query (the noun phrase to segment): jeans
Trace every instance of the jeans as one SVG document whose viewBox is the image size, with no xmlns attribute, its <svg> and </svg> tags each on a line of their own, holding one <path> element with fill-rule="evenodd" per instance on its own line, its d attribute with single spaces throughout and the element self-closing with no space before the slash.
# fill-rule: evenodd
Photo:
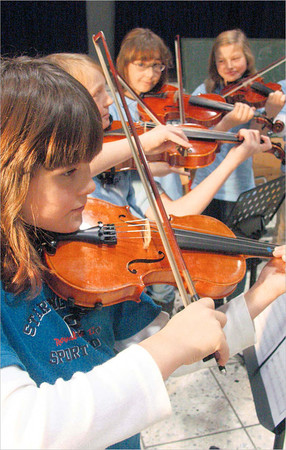
<svg viewBox="0 0 286 450">
<path fill-rule="evenodd" d="M 174 301 L 175 297 L 175 290 L 174 286 L 163 284 L 156 284 L 147 287 L 146 292 L 155 302 L 165 303 L 169 303 Z"/>
</svg>

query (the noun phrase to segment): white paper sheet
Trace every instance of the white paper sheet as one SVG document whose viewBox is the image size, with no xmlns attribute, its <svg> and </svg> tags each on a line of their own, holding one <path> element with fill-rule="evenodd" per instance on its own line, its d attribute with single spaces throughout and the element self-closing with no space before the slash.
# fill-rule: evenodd
<svg viewBox="0 0 286 450">
<path fill-rule="evenodd" d="M 265 388 L 273 419 L 274 425 L 277 426 L 286 416 L 286 294 L 283 294 L 257 317 L 254 321 L 256 330 L 257 340 L 255 348 L 261 375 Z"/>
</svg>

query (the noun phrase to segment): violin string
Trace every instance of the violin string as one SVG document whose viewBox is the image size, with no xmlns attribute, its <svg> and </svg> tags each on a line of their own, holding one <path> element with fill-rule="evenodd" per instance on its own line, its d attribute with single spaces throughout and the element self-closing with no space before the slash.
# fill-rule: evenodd
<svg viewBox="0 0 286 450">
<path fill-rule="evenodd" d="M 246 238 L 241 238 L 226 236 L 215 235 L 211 235 L 207 233 L 202 232 L 198 232 L 186 229 L 182 230 L 178 228 L 174 229 L 176 237 L 184 237 L 197 243 L 200 242 L 205 245 L 213 243 L 215 239 L 219 244 L 225 244 L 226 248 L 230 242 L 234 250 L 236 247 L 239 253 L 241 253 L 241 246 L 242 244 L 246 246 L 248 250 L 254 249 L 255 250 L 265 250 L 274 249 L 275 244 L 271 244 L 257 241 L 252 239 Z M 118 228 L 121 228 L 121 231 L 118 230 L 118 234 L 123 238 L 122 234 L 126 234 L 126 238 L 129 237 L 129 233 L 140 233 L 140 236 L 137 238 L 142 238 L 142 234 L 148 234 L 149 230 L 145 230 L 145 222 L 144 220 L 140 226 L 139 220 L 138 223 L 131 225 L 131 227 L 138 227 L 138 224 L 140 228 L 134 229 L 130 231 L 130 225 L 127 223 L 121 223 Z M 153 233 L 158 233 L 158 230 L 154 227 L 150 227 L 150 230 Z M 126 228 L 122 230 L 123 226 Z"/>
<path fill-rule="evenodd" d="M 211 241 L 215 239 L 221 242 L 225 241 L 225 243 L 232 242 L 235 244 L 240 245 L 242 242 L 245 246 L 247 244 L 253 248 L 258 248 L 259 246 L 264 249 L 270 246 L 274 248 L 275 244 L 264 243 L 253 239 L 241 237 L 240 238 L 228 236 L 212 235 L 207 233 L 194 231 L 187 228 L 180 230 L 180 228 L 174 228 L 177 237 L 189 237 L 199 239 L 205 242 Z M 119 222 L 119 224 L 116 228 L 118 229 L 124 227 L 125 227 L 124 233 L 128 233 L 130 227 L 135 227 L 139 225 L 141 228 L 134 231 L 138 231 L 139 233 L 146 232 L 145 225 L 147 221 L 138 219 L 133 221 L 123 222 Z M 154 233 L 159 233 L 155 226 L 152 226 L 152 222 L 148 222 L 151 224 L 150 230 Z M 131 226 L 130 223 L 134 223 Z M 127 225 L 127 230 L 125 229 Z"/>
<path fill-rule="evenodd" d="M 266 250 L 272 247 L 274 248 L 273 244 L 266 243 L 262 243 L 254 240 L 252 241 L 242 239 L 234 237 L 226 236 L 214 235 L 210 235 L 206 233 L 194 232 L 188 232 L 187 236 L 192 238 L 196 242 L 200 241 L 206 244 L 211 243 L 215 240 L 221 244 L 225 244 L 226 248 L 229 243 L 232 247 L 236 247 L 241 250 L 242 245 L 246 246 L 249 250 L 252 249 L 258 250 L 256 249 Z M 181 236 L 186 237 L 186 233 L 181 234 L 176 232 L 176 236 Z"/>
<path fill-rule="evenodd" d="M 174 231 L 175 231 L 177 236 L 182 236 L 186 235 L 187 237 L 191 236 L 192 237 L 199 237 L 204 236 L 204 239 L 209 237 L 211 239 L 215 238 L 216 239 L 220 239 L 228 241 L 235 241 L 239 243 L 243 242 L 243 243 L 251 245 L 255 247 L 259 244 L 264 247 L 269 246 L 269 243 L 260 242 L 250 238 L 241 237 L 237 238 L 237 237 L 228 236 L 214 235 L 198 231 L 196 231 L 186 228 L 182 229 L 173 227 Z M 151 225 L 150 229 L 155 233 L 159 233 L 155 226 L 152 225 L 152 221 L 148 223 Z M 145 231 L 145 221 L 142 222 L 141 226 L 143 228 L 137 231 L 140 232 Z M 125 226 L 129 227 L 129 223 L 127 222 L 124 224 L 120 223 L 120 226 Z M 274 244 L 270 244 L 271 246 L 276 245 Z"/>
</svg>

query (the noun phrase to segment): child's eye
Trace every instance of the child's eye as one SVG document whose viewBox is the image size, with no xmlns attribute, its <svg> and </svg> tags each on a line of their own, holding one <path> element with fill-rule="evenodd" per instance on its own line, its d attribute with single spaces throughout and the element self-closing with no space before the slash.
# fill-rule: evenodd
<svg viewBox="0 0 286 450">
<path fill-rule="evenodd" d="M 71 176 L 74 172 L 75 174 L 76 168 L 73 168 L 63 173 L 63 175 L 69 177 L 67 176 Z"/>
<path fill-rule="evenodd" d="M 96 98 L 100 95 L 100 91 L 95 91 L 97 92 L 93 93 L 92 97 L 95 98 Z"/>
</svg>

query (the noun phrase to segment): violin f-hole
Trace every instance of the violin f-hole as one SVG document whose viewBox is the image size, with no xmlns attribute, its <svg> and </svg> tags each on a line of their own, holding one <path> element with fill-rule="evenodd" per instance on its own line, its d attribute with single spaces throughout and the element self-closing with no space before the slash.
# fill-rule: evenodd
<svg viewBox="0 0 286 450">
<path fill-rule="evenodd" d="M 128 271 L 133 274 L 137 274 L 137 270 L 135 269 L 131 269 L 131 265 L 140 263 L 147 264 L 156 263 L 161 261 L 166 258 L 164 252 L 160 251 L 158 251 L 158 255 L 162 255 L 160 258 L 156 259 L 135 259 L 128 262 L 127 267 Z"/>
</svg>

